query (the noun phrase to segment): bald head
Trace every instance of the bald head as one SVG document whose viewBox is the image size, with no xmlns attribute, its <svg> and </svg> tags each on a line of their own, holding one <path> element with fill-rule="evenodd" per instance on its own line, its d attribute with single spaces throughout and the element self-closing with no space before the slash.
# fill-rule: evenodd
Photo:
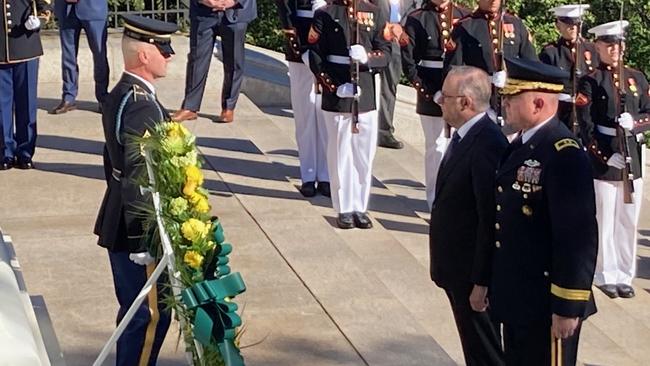
<svg viewBox="0 0 650 366">
<path fill-rule="evenodd" d="M 166 67 L 170 57 L 163 56 L 156 45 L 147 43 L 123 35 L 122 42 L 122 50 L 125 70 L 135 74 L 151 82 L 155 79 L 166 76 Z"/>
</svg>

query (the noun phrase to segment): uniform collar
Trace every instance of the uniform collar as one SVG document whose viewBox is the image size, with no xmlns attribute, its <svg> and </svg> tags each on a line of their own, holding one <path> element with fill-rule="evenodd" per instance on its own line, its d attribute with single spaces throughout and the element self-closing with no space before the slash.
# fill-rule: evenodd
<svg viewBox="0 0 650 366">
<path fill-rule="evenodd" d="M 498 20 L 500 17 L 498 12 L 496 13 L 489 12 L 479 9 L 478 9 L 473 13 L 474 17 L 483 18 L 489 20 Z"/>
<path fill-rule="evenodd" d="M 548 119 L 534 127 L 525 131 L 523 131 L 522 136 L 522 143 L 524 144 L 528 142 L 538 131 L 550 121 L 555 117 L 553 115 L 552 117 Z"/>
<path fill-rule="evenodd" d="M 123 73 L 138 80 L 139 81 L 148 89 L 148 91 L 155 95 L 156 93 L 154 85 L 140 76 L 131 72 L 125 70 Z"/>
</svg>

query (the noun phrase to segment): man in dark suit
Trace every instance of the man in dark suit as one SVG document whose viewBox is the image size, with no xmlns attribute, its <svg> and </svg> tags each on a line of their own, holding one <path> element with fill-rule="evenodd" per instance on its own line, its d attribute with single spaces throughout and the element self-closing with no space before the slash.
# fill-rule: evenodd
<svg viewBox="0 0 650 366">
<path fill-rule="evenodd" d="M 481 365 L 503 365 L 498 327 L 491 319 L 487 309 L 487 298 L 494 233 L 494 180 L 496 167 L 500 157 L 507 147 L 507 140 L 498 127 L 487 115 L 491 93 L 490 77 L 483 70 L 469 66 L 459 66 L 451 69 L 436 99 L 441 106 L 444 120 L 456 130 L 446 151 L 438 174 L 435 199 L 432 206 L 430 226 L 430 244 L 431 278 L 437 285 L 445 290 L 450 302 L 462 344 L 465 360 L 468 366 Z"/>
<path fill-rule="evenodd" d="M 234 121 L 234 112 L 240 91 L 243 79 L 245 55 L 244 51 L 245 35 L 248 24 L 257 17 L 256 0 L 191 0 L 190 7 L 190 51 L 188 55 L 185 96 L 181 109 L 174 114 L 173 119 L 177 121 L 192 120 L 196 119 L 202 100 L 211 60 L 214 42 L 217 35 L 221 36 L 221 48 L 224 72 L 221 99 L 221 114 L 214 122 L 227 123 Z"/>
<path fill-rule="evenodd" d="M 520 134 L 509 146 L 500 163 L 496 176 L 496 213 L 494 251 L 489 301 L 492 314 L 503 326 L 504 352 L 507 365 L 575 365 L 581 322 L 596 311 L 591 290 L 598 248 L 598 236 L 594 189 L 589 158 L 572 133 L 556 116 L 559 97 L 570 74 L 552 65 L 521 58 L 506 59 L 508 78 L 502 91 L 507 124 Z"/>
<path fill-rule="evenodd" d="M 155 267 L 155 261 L 148 251 L 149 235 L 153 234 L 144 227 L 144 219 L 137 212 L 137 207 L 146 202 L 147 197 L 143 196 L 136 181 L 142 173 L 144 162 L 139 152 L 139 145 L 128 140 L 132 136 L 141 136 L 155 123 L 170 119 L 165 109 L 157 100 L 154 80 L 165 76 L 167 65 L 174 52 L 171 47 L 169 35 L 177 30 L 177 25 L 142 17 L 125 15 L 124 36 L 122 42 L 125 70 L 120 80 L 106 97 L 102 118 L 105 139 L 104 156 L 104 166 L 107 189 L 97 219 L 94 232 L 99 237 L 98 245 L 107 249 L 111 266 L 116 294 L 119 303 L 118 322 L 123 318 Z M 116 365 L 121 366 L 154 365 L 171 320 L 171 313 L 161 299 L 170 286 L 160 278 L 138 310 L 117 343 Z"/>
<path fill-rule="evenodd" d="M 9 0 L 3 2 L 0 18 L 0 132 L 2 138 L 0 142 L 0 157 L 1 161 L 0 170 L 6 170 L 16 167 L 22 169 L 29 169 L 33 168 L 32 158 L 35 152 L 37 131 L 37 95 L 39 60 L 43 52 L 39 31 L 41 23 L 35 14 L 41 17 L 49 18 L 51 9 L 47 1 L 41 0 L 30 2 L 22 0 Z"/>
<path fill-rule="evenodd" d="M 62 55 L 62 76 L 63 82 L 62 99 L 59 105 L 50 111 L 51 114 L 61 114 L 76 109 L 76 99 L 78 92 L 79 68 L 77 62 L 77 56 L 81 31 L 85 31 L 89 46 L 93 56 L 95 91 L 95 97 L 100 106 L 108 92 L 109 76 L 109 70 L 106 45 L 107 41 L 107 24 L 108 8 L 106 0 L 55 0 L 55 15 L 58 21 Z"/>
<path fill-rule="evenodd" d="M 384 17 L 387 21 L 384 31 L 384 35 L 386 39 L 391 41 L 391 60 L 388 66 L 380 74 L 380 93 L 378 111 L 378 145 L 387 148 L 399 149 L 403 148 L 403 143 L 394 137 L 394 125 L 393 121 L 397 89 L 402 70 L 401 61 L 401 51 L 398 43 L 403 34 L 403 30 L 402 26 L 405 22 L 407 15 L 417 8 L 417 0 L 372 0 L 371 2 L 378 6 Z"/>
</svg>

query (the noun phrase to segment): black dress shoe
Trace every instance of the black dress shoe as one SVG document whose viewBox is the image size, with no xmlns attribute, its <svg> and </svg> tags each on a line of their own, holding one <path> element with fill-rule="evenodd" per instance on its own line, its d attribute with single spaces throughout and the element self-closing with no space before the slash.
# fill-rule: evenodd
<svg viewBox="0 0 650 366">
<path fill-rule="evenodd" d="M 301 194 L 305 197 L 314 197 L 316 194 L 316 187 L 315 182 L 311 181 L 313 182 L 307 182 L 303 183 L 300 189 Z"/>
<path fill-rule="evenodd" d="M 397 149 L 401 149 L 405 146 L 402 142 L 397 140 L 394 136 L 390 135 L 391 136 L 385 136 L 380 138 L 378 144 L 380 146 L 386 148 Z"/>
<path fill-rule="evenodd" d="M 32 160 L 18 160 L 16 166 L 19 169 L 27 170 L 29 169 L 33 169 L 34 167 Z"/>
<path fill-rule="evenodd" d="M 62 101 L 61 101 L 59 105 L 53 109 L 49 111 L 49 114 L 63 114 L 76 109 L 76 105 L 74 102 Z"/>
<path fill-rule="evenodd" d="M 318 182 L 318 186 L 317 188 L 318 192 L 324 196 L 329 197 L 331 197 L 330 183 L 328 182 Z"/>
<path fill-rule="evenodd" d="M 12 159 L 6 158 L 2 160 L 2 164 L 0 166 L 0 170 L 8 170 L 14 167 L 15 166 L 15 162 L 14 159 Z"/>
<path fill-rule="evenodd" d="M 354 214 L 354 222 L 356 227 L 362 229 L 368 229 L 373 227 L 372 221 L 370 219 L 367 215 L 366 213 L 356 212 Z"/>
<path fill-rule="evenodd" d="M 598 290 L 599 289 L 609 297 L 612 298 L 617 298 L 619 295 L 618 289 L 616 285 L 608 284 L 604 284 L 606 285 L 597 286 Z"/>
<path fill-rule="evenodd" d="M 622 298 L 631 298 L 635 296 L 635 292 L 634 290 L 631 286 L 624 284 L 619 284 L 615 287 L 617 287 L 618 296 Z"/>
<path fill-rule="evenodd" d="M 337 220 L 337 224 L 339 228 L 344 229 L 350 229 L 355 227 L 355 220 L 353 216 L 353 213 L 342 213 L 338 215 Z"/>
</svg>

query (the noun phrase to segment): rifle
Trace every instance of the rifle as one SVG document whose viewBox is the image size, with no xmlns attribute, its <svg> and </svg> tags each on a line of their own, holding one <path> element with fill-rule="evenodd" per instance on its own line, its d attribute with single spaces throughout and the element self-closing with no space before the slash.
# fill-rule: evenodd
<svg viewBox="0 0 650 366">
<path fill-rule="evenodd" d="M 359 129 L 358 125 L 359 121 L 359 95 L 358 90 L 360 66 L 358 61 L 356 61 L 351 58 L 350 67 L 351 82 L 353 86 L 353 95 L 354 95 L 351 107 L 352 121 L 351 128 L 353 134 L 359 134 Z M 355 44 L 359 44 L 359 24 L 357 16 L 358 8 L 358 0 L 352 0 L 352 7 L 351 12 L 349 15 L 350 27 L 351 27 L 349 47 Z"/>
<path fill-rule="evenodd" d="M 582 48 L 581 42 L 583 21 L 582 14 L 582 0 L 579 2 L 580 10 L 579 24 L 575 46 L 575 54 L 572 74 L 573 78 L 572 83 L 571 98 L 572 106 L 570 118 L 572 125 L 572 131 L 575 136 L 579 136 L 579 125 L 577 117 L 577 111 L 576 102 L 578 85 L 578 81 L 584 71 L 580 68 L 581 64 Z"/>
<path fill-rule="evenodd" d="M 625 165 L 622 172 L 624 203 L 628 204 L 633 203 L 633 199 L 632 194 L 634 193 L 633 178 L 631 167 L 631 159 L 625 130 L 619 125 L 617 128 L 617 137 L 621 151 L 625 161 Z M 621 36 L 618 41 L 619 52 L 618 71 L 617 69 L 619 84 L 618 92 L 619 102 L 617 106 L 617 117 L 626 112 L 626 93 L 624 69 L 623 40 L 624 36 Z M 621 3 L 619 25 L 622 25 L 624 8 L 624 0 L 622 0 Z"/>
<path fill-rule="evenodd" d="M 497 49 L 495 55 L 495 60 L 496 68 L 495 72 L 498 72 L 506 70 L 505 60 L 503 51 L 504 45 L 504 32 L 503 25 L 505 14 L 506 8 L 505 6 L 506 0 L 502 0 L 500 4 L 499 14 L 498 31 L 498 42 Z M 502 108 L 502 97 L 495 86 L 493 84 L 493 96 L 496 96 L 495 103 L 495 112 L 497 116 L 497 123 L 501 126 L 505 126 Z"/>
</svg>

